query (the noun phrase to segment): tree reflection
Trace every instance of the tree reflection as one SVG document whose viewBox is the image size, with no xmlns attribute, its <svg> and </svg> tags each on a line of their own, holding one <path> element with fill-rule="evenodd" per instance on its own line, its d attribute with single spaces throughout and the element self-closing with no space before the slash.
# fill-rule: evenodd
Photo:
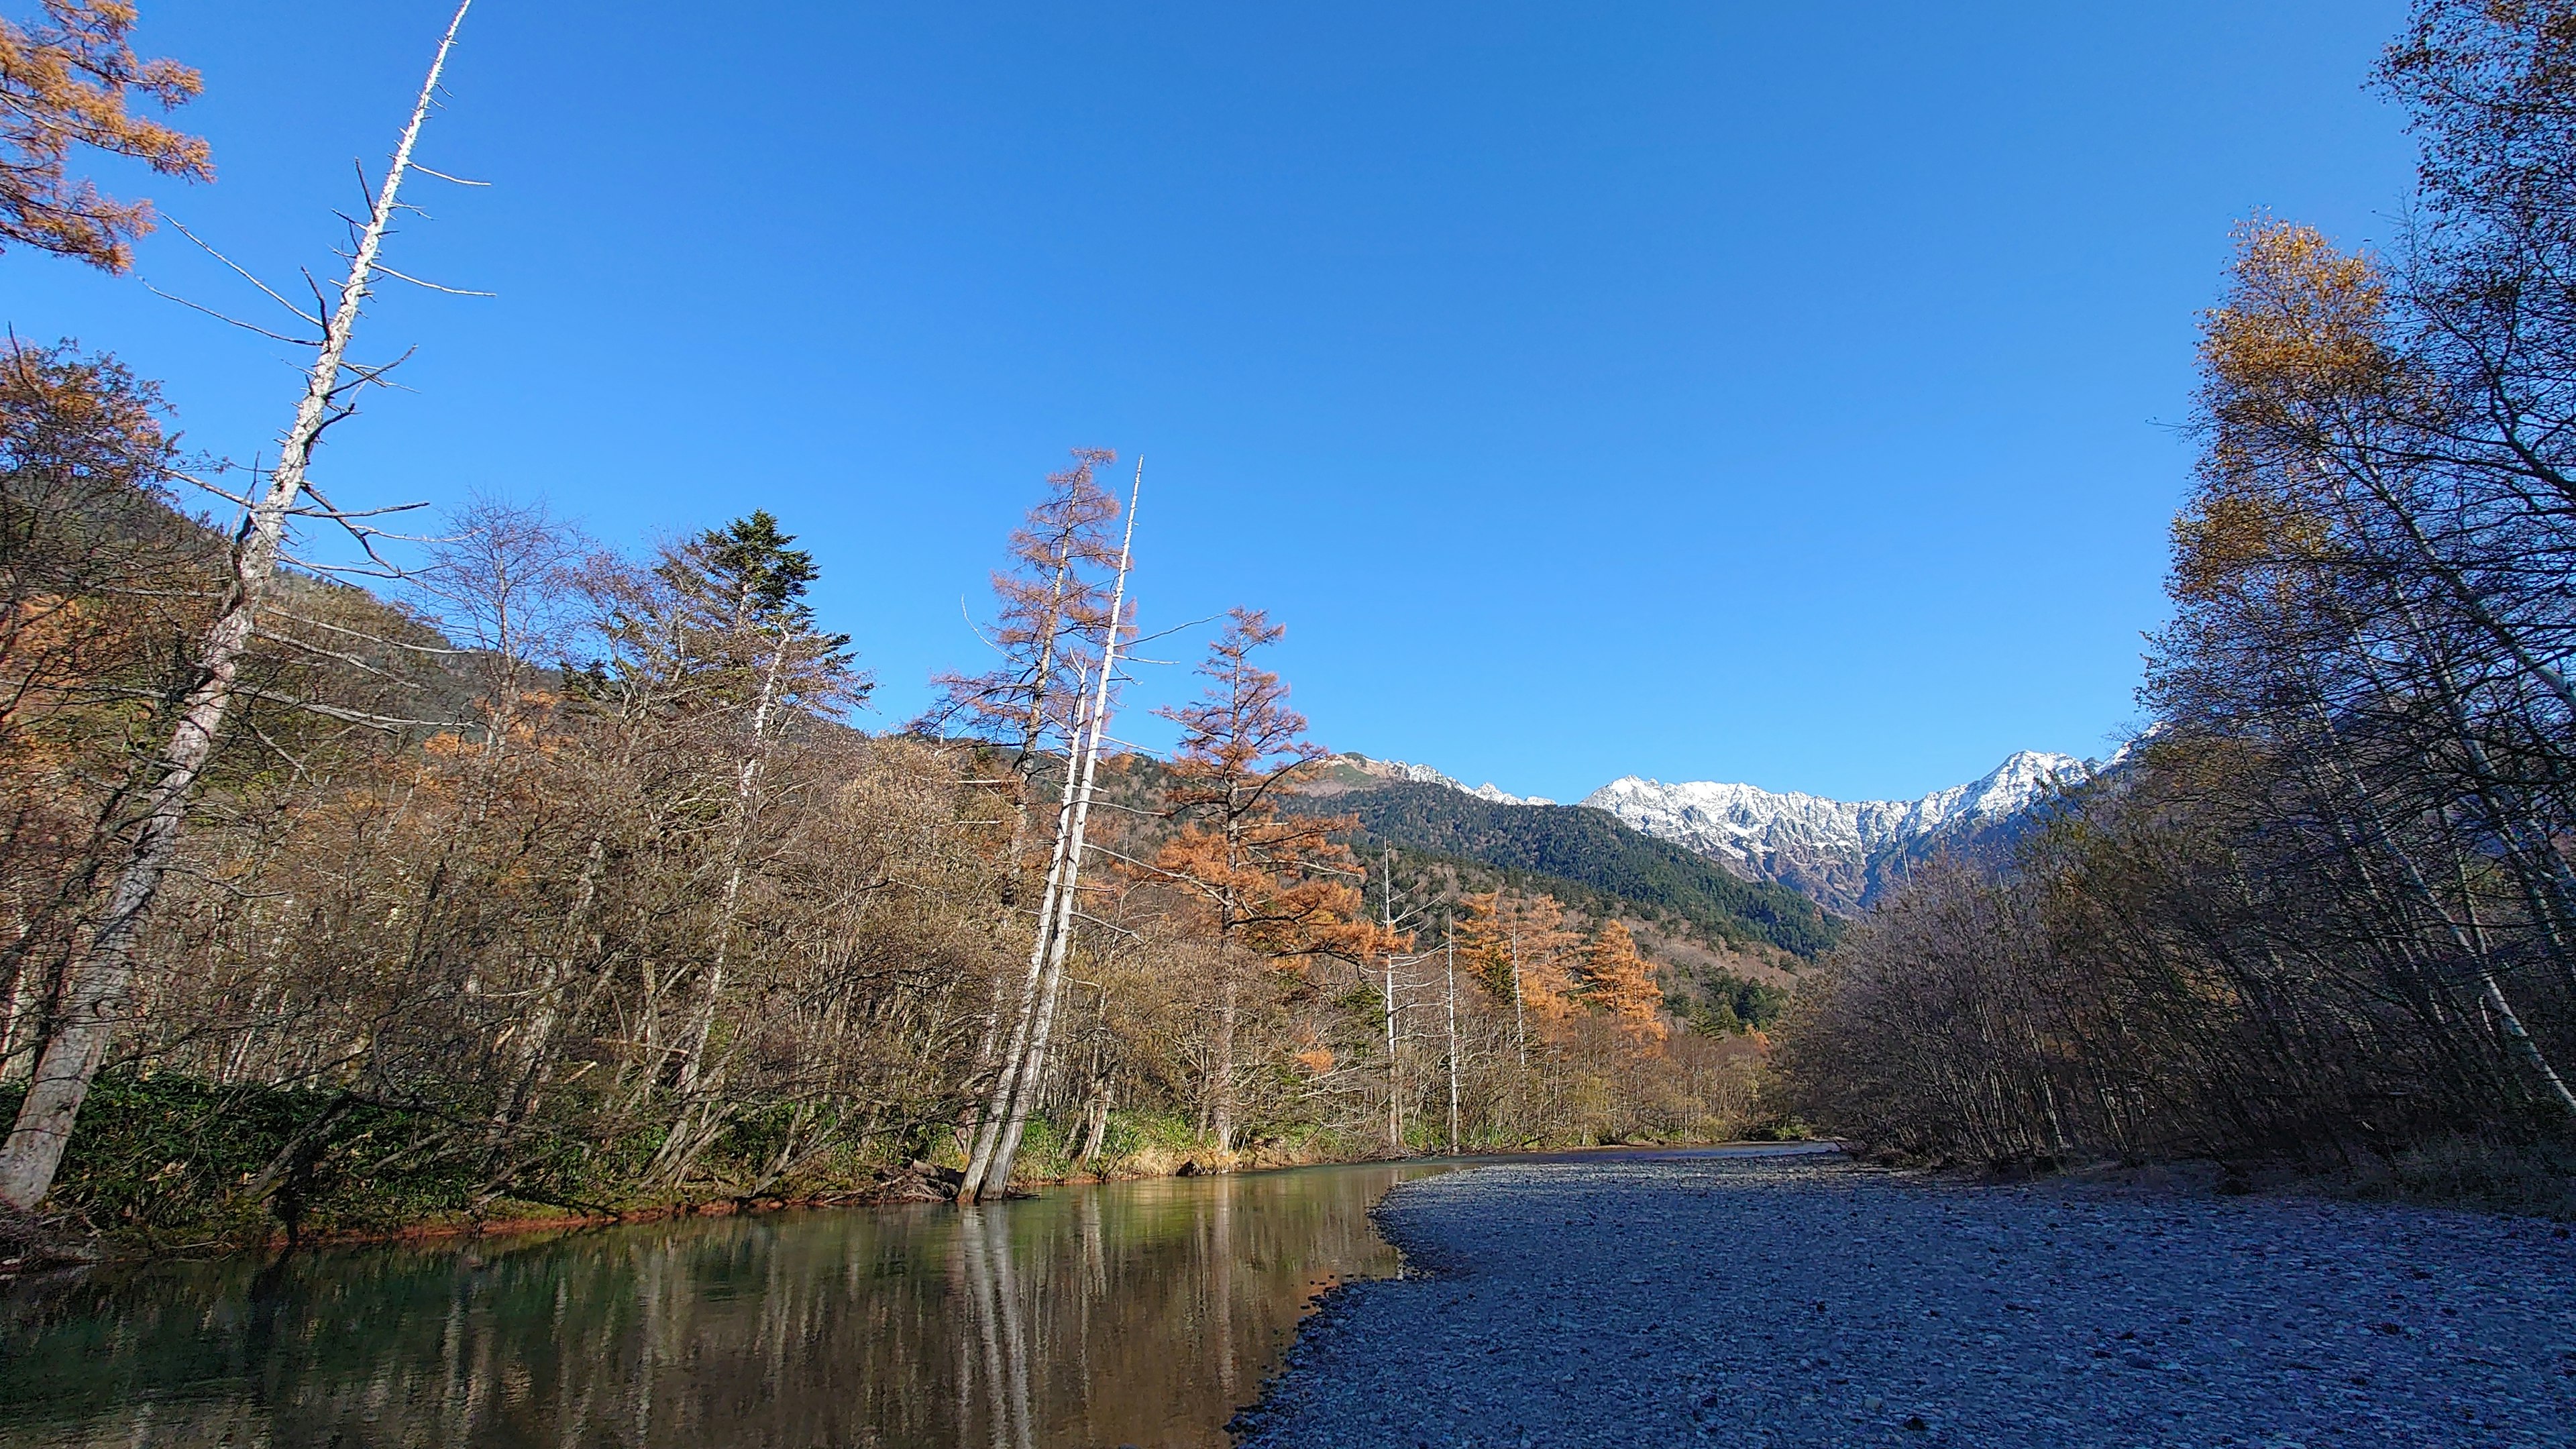
<svg viewBox="0 0 2576 1449">
<path fill-rule="evenodd" d="M 532 1239 L 307 1253 L 263 1265 L 238 1259 L 25 1283 L 0 1298 L 0 1439 L 71 1445 L 343 1444 L 358 1449 L 463 1446 L 782 1446 L 988 1443 L 998 1449 L 1064 1444 L 1224 1445 L 1224 1422 L 1278 1362 L 1314 1288 L 1335 1278 L 1392 1271 L 1396 1259 L 1369 1227 L 1365 1210 L 1406 1168 L 1373 1166 L 1100 1186 L 963 1210 L 943 1206 L 679 1221 Z"/>
</svg>

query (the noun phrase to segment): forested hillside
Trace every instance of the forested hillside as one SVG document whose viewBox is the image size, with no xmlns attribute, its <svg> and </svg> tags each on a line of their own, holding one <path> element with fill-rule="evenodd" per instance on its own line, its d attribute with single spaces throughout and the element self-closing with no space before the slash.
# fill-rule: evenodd
<svg viewBox="0 0 2576 1449">
<path fill-rule="evenodd" d="M 1500 804 L 1439 785 L 1372 781 L 1367 788 L 1350 788 L 1317 797 L 1317 806 L 1351 815 L 1371 839 L 1569 882 L 1651 912 L 1668 913 L 1716 940 L 1739 946 L 1768 946 L 1804 959 L 1830 948 L 1841 924 L 1813 902 L 1787 887 L 1746 882 L 1686 848 L 1642 835 L 1605 812 L 1584 807 Z"/>
<path fill-rule="evenodd" d="M 1614 919 L 1628 929 L 1659 980 L 1669 1015 L 1703 1035 L 1718 1036 L 1771 1027 L 1789 999 L 1801 958 L 1767 945 L 1748 945 L 1709 933 L 1686 919 L 1559 877 L 1495 866 L 1481 860 L 1406 847 L 1359 831 L 1350 836 L 1356 856 L 1372 871 L 1363 889 L 1372 908 L 1379 907 L 1391 881 L 1397 900 L 1455 903 L 1463 916 L 1477 899 L 1551 900 L 1564 908 L 1565 917 L 1588 932 Z"/>
<path fill-rule="evenodd" d="M 1481 808 L 1511 810 L 1535 807 L 1496 805 L 1441 786 L 1394 784 L 1354 771 L 1341 757 L 1318 761 L 1319 772 L 1297 790 L 1292 808 L 1334 822 L 1336 838 L 1351 849 L 1364 916 L 1384 917 L 1391 888 L 1396 911 L 1428 924 L 1466 916 L 1472 897 L 1551 900 L 1587 932 L 1615 919 L 1632 932 L 1661 979 L 1673 1018 L 1709 1035 L 1771 1025 L 1787 999 L 1789 983 L 1809 957 L 1778 946 L 1739 916 L 1704 910 L 1691 914 L 1561 875 L 1497 863 L 1492 859 L 1425 848 L 1408 839 L 1370 829 L 1360 805 L 1378 788 L 1435 790 Z M 1134 840 L 1159 839 L 1152 803 L 1168 788 L 1168 768 L 1150 757 L 1130 755 L 1117 760 L 1102 797 L 1127 813 Z M 1425 801 L 1424 810 L 1437 814 L 1445 805 L 1435 796 Z M 1707 867 L 1692 856 L 1688 869 Z"/>
</svg>

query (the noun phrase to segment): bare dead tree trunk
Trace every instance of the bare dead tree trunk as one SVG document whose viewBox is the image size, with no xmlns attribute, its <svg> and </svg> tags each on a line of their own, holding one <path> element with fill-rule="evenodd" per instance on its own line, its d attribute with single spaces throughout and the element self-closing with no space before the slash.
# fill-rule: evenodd
<svg viewBox="0 0 2576 1449">
<path fill-rule="evenodd" d="M 1400 1068 L 1398 1057 L 1395 954 L 1390 943 L 1384 958 L 1383 1020 L 1387 1058 L 1388 1130 L 1390 1149 L 1400 1152 L 1403 1146 L 1401 1134 Z M 1382 853 L 1384 892 L 1382 920 L 1387 939 L 1392 943 L 1394 931 L 1391 848 Z"/>
<path fill-rule="evenodd" d="M 1446 925 L 1444 937 L 1444 967 L 1447 995 L 1448 1076 L 1449 1094 L 1449 1151 L 1453 1157 L 1459 1152 L 1460 1124 L 1459 1057 L 1457 1015 L 1457 996 L 1454 963 L 1454 920 Z"/>
<path fill-rule="evenodd" d="M 135 951 L 163 879 L 175 859 L 190 802 L 215 749 L 278 566 L 289 514 L 305 490 L 310 453 L 335 414 L 346 356 L 419 135 L 470 0 L 461 0 L 446 28 L 354 252 L 274 472 L 250 505 L 233 547 L 233 579 L 224 608 L 200 646 L 172 735 L 147 768 L 152 781 L 135 834 L 88 949 L 72 966 L 58 1012 L 9 1137 L 0 1147 L 0 1201 L 24 1211 L 48 1192 L 87 1092 L 123 1020 L 135 967 Z"/>
<path fill-rule="evenodd" d="M 1082 775 L 1063 864 L 1063 886 L 1056 898 L 1056 918 L 1027 1055 L 1019 1065 L 1009 1111 L 986 1180 L 1004 1191 L 1030 1114 L 1042 1084 L 1050 1046 L 1053 1023 L 1075 926 L 1079 874 L 1089 812 L 1095 795 L 1097 765 L 1110 715 L 1110 693 L 1115 673 L 1118 639 L 1131 561 L 1135 514 L 1141 493 L 1142 462 L 1140 458 L 1127 516 L 1091 714 L 1091 726 L 1081 762 Z"/>
<path fill-rule="evenodd" d="M 1024 1059 L 1035 1018 L 1036 996 L 1044 977 L 1047 950 L 1059 892 L 1064 888 L 1065 855 L 1072 840 L 1071 824 L 1080 781 L 1079 761 L 1087 734 L 1089 699 L 1087 688 L 1077 699 L 1075 718 L 1069 723 L 1067 764 L 1049 867 L 1010 1039 L 1000 1055 L 982 1108 L 975 1121 L 967 1166 L 960 1185 L 959 1202 L 972 1203 L 982 1187 L 999 1141 L 1020 1062 Z M 997 1001 L 994 1027 L 1001 1020 Z"/>
<path fill-rule="evenodd" d="M 1509 945 L 1515 1015 L 1515 1039 L 1519 1065 L 1525 1072 L 1528 1064 L 1525 1003 L 1518 947 L 1516 923 L 1510 930 Z"/>
</svg>

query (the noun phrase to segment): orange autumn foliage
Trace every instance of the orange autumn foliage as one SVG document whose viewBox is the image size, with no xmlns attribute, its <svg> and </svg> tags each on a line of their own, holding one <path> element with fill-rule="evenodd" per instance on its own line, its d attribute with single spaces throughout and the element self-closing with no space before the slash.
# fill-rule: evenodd
<svg viewBox="0 0 2576 1449">
<path fill-rule="evenodd" d="M 1285 634 L 1259 611 L 1237 609 L 1199 672 L 1209 682 L 1200 702 L 1161 712 L 1185 731 L 1174 757 L 1168 809 L 1185 824 L 1152 861 L 1155 873 L 1182 886 L 1225 944 L 1276 962 L 1296 963 L 1322 955 L 1357 960 L 1386 947 L 1380 928 L 1361 918 L 1358 868 L 1336 835 L 1352 827 L 1348 820 L 1282 813 L 1280 802 L 1326 752 L 1305 738 L 1306 719 L 1287 705 L 1287 687 L 1276 673 L 1258 667 L 1253 657 Z"/>
<path fill-rule="evenodd" d="M 1565 927 L 1564 909 L 1552 896 L 1496 892 L 1461 897 L 1468 914 L 1456 924 L 1460 963 L 1505 1003 L 1512 1001 L 1516 976 L 1521 1004 L 1538 1035 L 1545 1037 L 1576 1016 L 1575 981 L 1570 962 L 1579 938 Z"/>
<path fill-rule="evenodd" d="M 1649 964 L 1643 959 L 1627 926 L 1615 919 L 1605 922 L 1583 950 L 1583 998 L 1638 1041 L 1662 1041 L 1668 1030 L 1661 1016 L 1662 994 Z"/>
<path fill-rule="evenodd" d="M 120 274 L 131 267 L 131 240 L 152 230 L 152 209 L 148 201 L 122 202 L 99 192 L 93 182 L 69 176 L 69 156 L 75 144 L 138 161 L 158 174 L 195 182 L 212 178 L 211 154 L 205 141 L 129 112 L 129 96 L 140 95 L 167 109 L 194 99 L 202 87 L 197 71 L 170 60 L 137 58 L 128 39 L 138 11 L 128 0 L 43 0 L 44 21 L 23 25 L 0 18 L 0 241 L 25 244 Z"/>
</svg>

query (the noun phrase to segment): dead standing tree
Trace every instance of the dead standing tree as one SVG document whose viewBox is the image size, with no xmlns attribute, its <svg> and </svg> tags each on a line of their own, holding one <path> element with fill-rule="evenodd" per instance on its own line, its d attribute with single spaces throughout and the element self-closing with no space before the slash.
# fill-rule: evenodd
<svg viewBox="0 0 2576 1449">
<path fill-rule="evenodd" d="M 233 545 L 230 582 L 221 610 L 196 652 L 169 737 L 144 769 L 152 782 L 129 829 L 130 841 L 88 945 L 66 973 L 63 999 L 0 1157 L 0 1203 L 27 1211 L 48 1193 L 85 1097 L 125 1015 L 139 941 L 166 873 L 176 857 L 191 801 L 216 749 L 279 569 L 288 524 L 309 497 L 324 516 L 348 519 L 311 489 L 306 470 L 325 429 L 351 413 L 355 391 L 379 379 L 382 370 L 348 363 L 347 352 L 376 275 L 383 241 L 400 204 L 400 185 L 417 166 L 412 156 L 470 0 L 461 0 L 441 37 L 427 75 L 371 206 L 306 375 L 306 387 L 265 487 L 250 499 Z"/>
<path fill-rule="evenodd" d="M 943 674 L 934 679 L 941 700 L 909 728 L 932 738 L 962 738 L 1009 750 L 1009 774 L 985 784 L 1005 786 L 1011 811 L 1011 831 L 1005 861 L 1003 906 L 1018 908 L 1021 867 L 1032 846 L 1034 797 L 1050 733 L 1063 739 L 1066 770 L 1050 851 L 1067 823 L 1086 680 L 1076 647 L 1082 633 L 1104 627 L 1107 599 L 1099 575 L 1118 558 L 1106 533 L 1119 507 L 1096 482 L 1094 470 L 1115 461 L 1112 450 L 1074 449 L 1075 467 L 1048 476 L 1048 493 L 1009 540 L 1010 567 L 991 576 L 997 611 L 984 640 L 1003 658 L 998 666 L 980 675 Z M 991 1085 L 1012 1019 L 1009 973 L 996 971 L 988 1013 L 966 1090 L 972 1103 Z M 985 1120 L 972 1104 L 960 1115 L 969 1154 Z"/>
<path fill-rule="evenodd" d="M 985 1190 L 1005 1191 L 1027 1118 L 1042 1087 L 1056 1008 L 1074 929 L 1081 857 L 1117 671 L 1118 635 L 1124 625 L 1136 506 L 1141 494 L 1142 463 L 1139 459 L 1108 607 L 1101 620 L 1102 645 L 1087 701 L 1081 702 L 1069 733 L 1073 741 L 1051 862 L 1013 1032 L 993 1083 L 957 1197 L 970 1204 Z M 1032 692 L 1032 713 L 1044 705 L 1043 675 Z"/>
</svg>

